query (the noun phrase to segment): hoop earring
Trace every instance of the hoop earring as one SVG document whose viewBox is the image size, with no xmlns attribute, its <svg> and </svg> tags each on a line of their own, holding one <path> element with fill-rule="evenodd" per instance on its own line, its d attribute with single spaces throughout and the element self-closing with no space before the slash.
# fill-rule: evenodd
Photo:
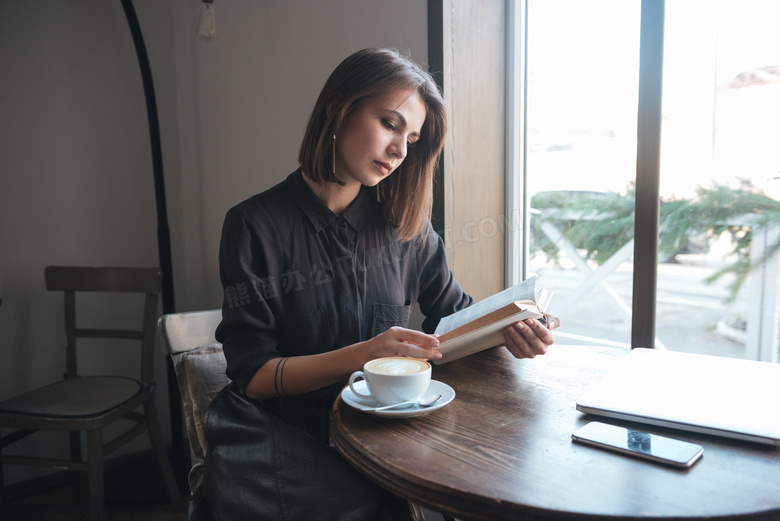
<svg viewBox="0 0 780 521">
<path fill-rule="evenodd" d="M 332 174 L 335 175 L 336 173 L 336 136 L 334 133 L 333 135 L 332 166 Z"/>
</svg>

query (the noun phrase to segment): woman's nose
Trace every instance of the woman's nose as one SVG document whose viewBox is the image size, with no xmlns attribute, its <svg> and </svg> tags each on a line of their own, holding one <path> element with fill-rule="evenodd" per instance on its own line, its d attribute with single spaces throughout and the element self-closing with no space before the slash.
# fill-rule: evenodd
<svg viewBox="0 0 780 521">
<path fill-rule="evenodd" d="M 407 150 L 407 142 L 403 139 L 395 139 L 390 145 L 389 150 L 390 154 L 397 158 L 402 159 L 406 158 Z"/>
</svg>

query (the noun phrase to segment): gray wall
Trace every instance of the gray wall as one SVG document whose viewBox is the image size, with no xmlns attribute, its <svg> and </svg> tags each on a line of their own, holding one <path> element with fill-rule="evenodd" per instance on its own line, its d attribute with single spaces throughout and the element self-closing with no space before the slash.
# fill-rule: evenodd
<svg viewBox="0 0 780 521">
<path fill-rule="evenodd" d="M 157 266 L 156 220 L 151 159 L 142 86 L 135 54 L 119 0 L 27 0 L 0 2 L 0 266 L 0 399 L 61 378 L 64 367 L 61 296 L 45 292 L 42 269 L 49 264 Z M 419 61 L 427 60 L 427 14 L 424 0 L 215 0 L 218 39 L 210 44 L 196 39 L 199 0 L 135 0 L 152 66 L 160 115 L 173 254 L 177 311 L 220 307 L 221 297 L 216 256 L 223 215 L 230 206 L 279 182 L 297 167 L 297 151 L 310 109 L 328 73 L 347 54 L 367 46 L 390 46 L 407 50 Z M 128 358 L 90 348 L 80 355 L 85 372 L 125 371 Z M 44 436 L 24 442 L 27 449 L 43 455 L 64 455 L 67 444 L 62 436 Z M 162 354 L 158 364 L 158 403 L 163 416 L 166 441 L 170 439 Z M 38 475 L 41 471 L 8 466 L 5 473 L 7 484 Z M 107 313 L 100 302 L 83 313 L 85 321 Z M 143 450 L 149 446 L 144 437 L 128 450 Z M 130 303 L 124 302 L 110 313 L 122 316 Z"/>
</svg>

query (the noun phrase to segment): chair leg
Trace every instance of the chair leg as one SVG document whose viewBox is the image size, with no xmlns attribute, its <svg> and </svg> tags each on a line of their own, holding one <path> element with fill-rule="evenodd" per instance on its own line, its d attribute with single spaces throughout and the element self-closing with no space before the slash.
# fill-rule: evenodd
<svg viewBox="0 0 780 521">
<path fill-rule="evenodd" d="M 6 521 L 6 510 L 4 488 L 4 481 L 3 468 L 4 468 L 2 463 L 0 463 L 0 521 Z"/>
<path fill-rule="evenodd" d="M 72 461 L 82 461 L 81 438 L 80 431 L 69 431 L 70 455 Z M 73 490 L 75 505 L 84 505 L 86 504 L 88 480 L 83 483 L 77 483 Z"/>
<path fill-rule="evenodd" d="M 150 396 L 145 406 L 147 421 L 147 428 L 153 448 L 155 452 L 158 467 L 166 489 L 172 507 L 177 511 L 184 510 L 185 506 L 180 493 L 162 437 L 160 429 L 154 400 L 154 396 Z"/>
<path fill-rule="evenodd" d="M 425 517 L 421 507 L 417 504 L 409 500 L 410 512 L 412 521 L 425 521 Z"/>
<path fill-rule="evenodd" d="M 101 429 L 92 430 L 87 432 L 87 442 L 89 501 L 89 517 L 91 521 L 103 521 L 104 517 L 104 472 L 103 449 L 103 433 Z"/>
</svg>

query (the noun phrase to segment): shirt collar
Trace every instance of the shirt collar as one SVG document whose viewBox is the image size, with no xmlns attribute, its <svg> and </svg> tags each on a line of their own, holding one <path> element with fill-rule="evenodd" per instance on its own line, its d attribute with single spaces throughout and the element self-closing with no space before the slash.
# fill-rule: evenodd
<svg viewBox="0 0 780 521">
<path fill-rule="evenodd" d="M 333 222 L 341 217 L 356 231 L 360 232 L 373 203 L 368 187 L 363 186 L 355 199 L 340 216 L 332 212 L 314 193 L 305 182 L 300 168 L 286 178 L 293 198 L 312 224 L 317 234 Z"/>
</svg>

